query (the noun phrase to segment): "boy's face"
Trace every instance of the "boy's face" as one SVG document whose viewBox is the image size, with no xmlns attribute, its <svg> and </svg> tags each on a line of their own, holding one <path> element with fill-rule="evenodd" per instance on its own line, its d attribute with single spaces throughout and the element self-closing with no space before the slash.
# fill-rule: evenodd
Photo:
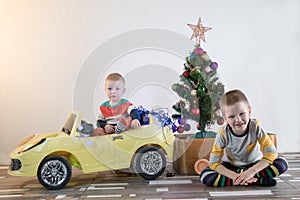
<svg viewBox="0 0 300 200">
<path fill-rule="evenodd" d="M 118 103 L 123 95 L 125 91 L 125 87 L 124 83 L 120 80 L 119 81 L 115 81 L 107 80 L 105 84 L 105 91 L 107 96 L 110 100 L 110 103 L 113 104 Z"/>
<path fill-rule="evenodd" d="M 224 117 L 226 121 L 232 129 L 235 134 L 240 135 L 244 133 L 246 131 L 248 123 L 250 119 L 251 109 L 249 106 L 246 102 L 237 102 L 236 104 L 230 105 L 224 107 Z"/>
</svg>

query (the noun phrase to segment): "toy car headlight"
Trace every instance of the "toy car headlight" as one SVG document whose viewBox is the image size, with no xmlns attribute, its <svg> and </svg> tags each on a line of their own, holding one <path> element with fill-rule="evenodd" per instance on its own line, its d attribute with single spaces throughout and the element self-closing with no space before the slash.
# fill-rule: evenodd
<svg viewBox="0 0 300 200">
<path fill-rule="evenodd" d="M 46 139 L 44 137 L 42 140 L 33 142 L 28 144 L 29 145 L 24 145 L 18 152 L 19 154 L 29 150 L 43 143 Z"/>
<path fill-rule="evenodd" d="M 19 146 L 20 146 L 27 143 L 28 142 L 37 135 L 35 134 L 33 135 L 32 135 L 21 141 L 18 145 Z"/>
</svg>

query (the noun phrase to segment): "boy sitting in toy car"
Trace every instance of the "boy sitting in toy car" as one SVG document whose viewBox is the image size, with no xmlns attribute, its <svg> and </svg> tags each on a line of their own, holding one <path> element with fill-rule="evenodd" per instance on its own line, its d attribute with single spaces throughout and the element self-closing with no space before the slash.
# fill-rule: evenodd
<svg viewBox="0 0 300 200">
<path fill-rule="evenodd" d="M 105 92 L 109 100 L 106 101 L 100 105 L 100 110 L 97 122 L 97 127 L 92 135 L 93 136 L 97 136 L 109 134 L 114 133 L 120 133 L 130 128 L 137 128 L 141 126 L 139 113 L 132 105 L 127 99 L 122 99 L 122 97 L 125 92 L 125 79 L 121 74 L 117 73 L 111 73 L 106 77 L 105 84 Z"/>
</svg>

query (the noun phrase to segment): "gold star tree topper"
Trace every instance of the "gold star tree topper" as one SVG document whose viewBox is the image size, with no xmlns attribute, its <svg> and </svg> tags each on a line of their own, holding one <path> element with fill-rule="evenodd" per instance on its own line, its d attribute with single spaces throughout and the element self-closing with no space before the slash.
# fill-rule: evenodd
<svg viewBox="0 0 300 200">
<path fill-rule="evenodd" d="M 197 25 L 187 24 L 193 31 L 193 33 L 190 39 L 196 38 L 196 45 L 199 46 L 200 46 L 200 39 L 201 39 L 205 42 L 206 42 L 205 39 L 205 32 L 206 32 L 212 29 L 213 28 L 205 27 L 202 25 L 201 17 L 199 17 Z"/>
</svg>

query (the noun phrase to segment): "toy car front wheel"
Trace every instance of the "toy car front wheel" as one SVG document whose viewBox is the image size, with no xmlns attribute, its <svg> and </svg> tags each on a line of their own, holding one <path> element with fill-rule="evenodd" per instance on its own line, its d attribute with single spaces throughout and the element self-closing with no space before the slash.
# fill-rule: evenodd
<svg viewBox="0 0 300 200">
<path fill-rule="evenodd" d="M 38 174 L 37 174 L 39 182 L 46 188 L 50 190 L 57 190 L 63 188 L 69 181 L 71 177 L 72 173 L 71 167 L 67 159 L 61 156 L 49 156 L 44 159 L 39 166 L 38 170 Z"/>
<path fill-rule="evenodd" d="M 159 177 L 164 172 L 166 165 L 166 158 L 164 153 L 158 148 L 152 146 L 148 146 L 141 149 L 136 155 L 134 161 L 134 166 L 135 172 L 145 179 L 148 180 L 153 180 Z"/>
</svg>

